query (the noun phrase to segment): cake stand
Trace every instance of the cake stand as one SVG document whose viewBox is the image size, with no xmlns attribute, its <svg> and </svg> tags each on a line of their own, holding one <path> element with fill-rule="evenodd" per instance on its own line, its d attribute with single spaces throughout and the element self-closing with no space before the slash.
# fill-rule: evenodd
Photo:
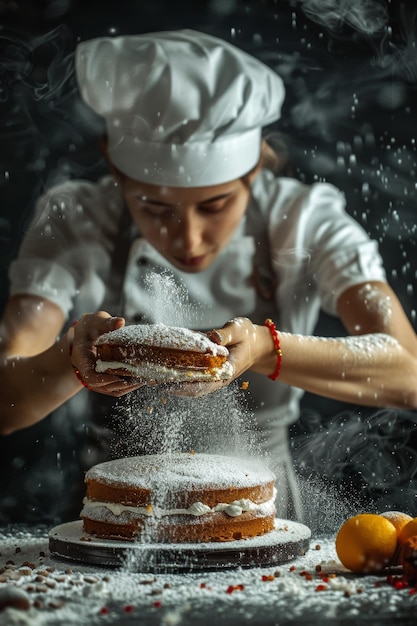
<svg viewBox="0 0 417 626">
<path fill-rule="evenodd" d="M 131 571 L 140 572 L 165 573 L 220 570 L 241 567 L 271 566 L 289 561 L 306 553 L 309 548 L 311 532 L 307 526 L 297 522 L 276 518 L 274 530 L 260 537 L 238 540 L 232 542 L 179 544 L 130 542 L 98 539 L 84 533 L 81 520 L 65 523 L 51 529 L 49 533 L 49 548 L 52 556 L 60 559 L 110 567 L 128 567 Z"/>
</svg>

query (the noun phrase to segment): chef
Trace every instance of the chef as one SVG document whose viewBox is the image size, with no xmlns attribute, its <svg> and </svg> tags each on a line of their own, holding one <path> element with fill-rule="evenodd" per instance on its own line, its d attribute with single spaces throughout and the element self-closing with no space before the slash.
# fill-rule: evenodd
<svg viewBox="0 0 417 626">
<path fill-rule="evenodd" d="M 376 242 L 346 213 L 344 193 L 324 182 L 308 186 L 277 173 L 279 159 L 266 140 L 266 130 L 279 120 L 286 89 L 275 71 L 234 45 L 202 32 L 187 30 L 91 39 L 77 45 L 75 60 L 76 74 L 82 101 L 105 122 L 106 133 L 102 143 L 110 173 L 97 181 L 71 180 L 44 191 L 10 272 L 10 298 L 1 323 L 0 424 L 3 435 L 28 429 L 54 413 L 54 428 L 76 429 L 88 422 L 88 406 L 95 406 L 98 398 L 140 394 L 144 382 L 95 372 L 94 338 L 126 323 L 160 322 L 203 330 L 215 341 L 228 347 L 234 371 L 233 379 L 225 383 L 181 386 L 175 392 L 199 398 L 237 380 L 248 383 L 245 398 L 254 414 L 263 447 L 278 478 L 277 514 L 281 517 L 302 518 L 302 509 L 289 451 L 288 426 L 298 419 L 300 399 L 305 391 L 358 405 L 416 408 L 417 346 L 415 334 L 395 294 L 388 284 Z M 320 309 L 341 319 L 347 336 L 332 338 L 313 336 Z"/>
</svg>

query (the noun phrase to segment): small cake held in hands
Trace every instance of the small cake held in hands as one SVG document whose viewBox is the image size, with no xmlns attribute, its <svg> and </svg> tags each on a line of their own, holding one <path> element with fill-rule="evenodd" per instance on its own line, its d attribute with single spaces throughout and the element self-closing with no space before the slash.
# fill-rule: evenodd
<svg viewBox="0 0 417 626">
<path fill-rule="evenodd" d="M 228 349 L 211 341 L 205 334 L 185 328 L 168 326 L 161 323 L 144 325 L 129 325 L 102 335 L 96 340 L 95 345 L 97 350 L 96 371 L 102 373 L 110 373 L 139 379 L 152 384 L 188 382 L 212 382 L 231 379 L 233 372 L 233 366 L 228 360 Z"/>
</svg>

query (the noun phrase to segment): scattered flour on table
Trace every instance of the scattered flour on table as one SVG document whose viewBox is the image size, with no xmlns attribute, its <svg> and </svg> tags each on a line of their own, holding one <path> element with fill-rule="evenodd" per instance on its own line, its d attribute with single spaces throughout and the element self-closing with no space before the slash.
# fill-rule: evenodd
<svg viewBox="0 0 417 626">
<path fill-rule="evenodd" d="M 28 595 L 31 607 L 26 611 L 8 608 L 0 613 L 0 623 L 12 626 L 30 626 L 130 624 L 167 625 L 196 623 L 199 619 L 212 618 L 213 622 L 227 624 L 227 616 L 240 617 L 243 625 L 262 613 L 266 624 L 305 618 L 322 620 L 334 618 L 393 616 L 397 618 L 407 610 L 411 616 L 417 608 L 417 595 L 411 596 L 407 590 L 397 591 L 387 584 L 385 573 L 378 576 L 356 576 L 348 573 L 338 561 L 334 549 L 334 538 L 312 540 L 310 549 L 305 556 L 273 567 L 229 570 L 225 571 L 170 574 L 142 573 L 55 560 L 49 555 L 46 531 L 20 532 L 16 530 L 0 535 L 0 558 L 1 576 L 0 589 L 8 585 L 16 586 Z M 4 582 L 5 572 L 9 572 L 9 579 Z"/>
</svg>

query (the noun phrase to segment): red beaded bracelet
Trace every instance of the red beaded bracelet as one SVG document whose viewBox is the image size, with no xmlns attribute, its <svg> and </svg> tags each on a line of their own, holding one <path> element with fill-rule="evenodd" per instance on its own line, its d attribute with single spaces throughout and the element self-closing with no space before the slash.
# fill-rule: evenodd
<svg viewBox="0 0 417 626">
<path fill-rule="evenodd" d="M 276 380 L 279 376 L 282 362 L 282 358 L 283 354 L 280 345 L 280 341 L 277 329 L 275 324 L 272 319 L 269 318 L 265 320 L 264 325 L 269 328 L 274 344 L 275 349 L 277 356 L 277 362 L 275 370 L 272 374 L 267 376 L 272 380 Z"/>
<path fill-rule="evenodd" d="M 89 388 L 88 385 L 82 377 L 81 374 L 77 368 L 73 365 L 72 365 L 74 373 L 77 378 L 81 383 L 83 386 L 84 387 L 88 389 Z"/>
</svg>

